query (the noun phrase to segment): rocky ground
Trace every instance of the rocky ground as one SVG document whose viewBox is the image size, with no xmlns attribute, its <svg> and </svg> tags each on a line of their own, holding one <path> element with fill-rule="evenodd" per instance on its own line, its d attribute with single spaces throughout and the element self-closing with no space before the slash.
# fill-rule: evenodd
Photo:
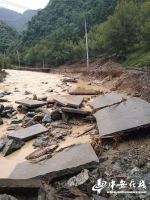
<svg viewBox="0 0 150 200">
<path fill-rule="evenodd" d="M 6 126 L 7 130 L 17 130 L 21 128 L 28 127 L 40 123 L 49 129 L 49 132 L 40 136 L 33 142 L 34 147 L 39 148 L 36 152 L 27 155 L 26 159 L 30 160 L 32 162 L 37 163 L 54 155 L 47 153 L 47 149 L 49 146 L 53 147 L 53 151 L 64 142 L 68 136 L 76 136 L 78 132 L 82 132 L 88 127 L 96 127 L 84 134 L 92 139 L 89 140 L 99 158 L 100 164 L 91 169 L 84 169 L 79 173 L 52 180 L 47 182 L 47 180 L 43 182 L 43 188 L 40 189 L 38 195 L 38 200 L 104 200 L 108 199 L 121 200 L 137 200 L 139 199 L 150 200 L 150 143 L 149 128 L 136 131 L 116 139 L 117 138 L 111 138 L 101 139 L 99 136 L 95 121 L 90 119 L 89 121 L 76 117 L 64 123 L 64 118 L 62 122 L 61 110 L 59 105 L 55 104 L 52 100 L 47 98 L 48 94 L 53 94 L 51 95 L 64 94 L 67 90 L 67 84 L 63 84 L 59 81 L 54 88 L 51 86 L 45 89 L 49 93 L 45 95 L 40 96 L 41 91 L 35 92 L 31 89 L 25 91 L 26 87 L 22 91 L 20 87 L 13 86 L 13 94 L 15 90 L 23 92 L 25 96 L 31 99 L 37 99 L 45 101 L 46 105 L 39 109 L 32 109 L 32 110 L 25 106 L 20 106 L 16 107 L 7 103 L 1 103 L 0 109 L 1 117 L 1 124 L 5 123 L 5 119 L 9 119 L 9 125 Z M 76 70 L 70 70 L 70 66 L 63 66 L 58 69 L 53 71 L 53 73 L 64 74 L 71 77 L 90 82 L 91 85 L 98 86 L 103 86 L 113 91 L 122 91 L 133 96 L 141 97 L 141 98 L 150 102 L 149 87 L 149 72 L 130 71 L 126 71 L 119 65 L 114 64 L 112 61 L 99 60 L 91 65 L 89 71 L 84 67 L 75 67 Z M 147 193 L 125 193 L 121 194 L 113 193 L 107 193 L 112 190 L 113 181 L 115 180 L 114 191 L 126 190 L 132 192 L 142 191 Z M 2 150 L 7 141 L 6 136 L 0 140 L 0 146 Z M 1 195 L 0 199 L 20 199 L 20 196 L 15 198 Z M 3 91 L 4 92 L 0 94 L 4 96 L 2 99 L 11 95 L 8 91 Z M 83 107 L 87 106 L 90 100 L 84 97 Z M 108 183 L 104 186 L 96 181 L 99 179 Z M 46 86 L 49 82 L 48 79 L 40 84 Z M 118 188 L 121 187 L 120 182 L 124 187 L 120 189 Z M 102 189 L 100 194 L 96 194 L 101 189 Z M 83 139 L 81 136 L 81 143 Z M 132 183 L 131 187 L 128 186 Z M 73 141 L 71 144 L 75 144 Z M 15 99 L 15 94 L 13 98 Z"/>
</svg>

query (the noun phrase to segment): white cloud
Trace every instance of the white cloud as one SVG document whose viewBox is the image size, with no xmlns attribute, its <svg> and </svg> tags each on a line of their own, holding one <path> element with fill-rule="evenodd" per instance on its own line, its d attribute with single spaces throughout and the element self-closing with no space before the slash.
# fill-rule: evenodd
<svg viewBox="0 0 150 200">
<path fill-rule="evenodd" d="M 1 6 L 2 6 L 9 9 L 22 13 L 26 10 L 28 9 L 25 9 L 17 7 L 11 5 L 7 5 L 10 4 L 7 2 L 10 2 L 16 4 L 17 4 L 26 8 L 29 8 L 35 10 L 37 9 L 46 7 L 47 3 L 48 5 L 49 0 L 26 0 L 22 1 L 18 0 L 6 0 L 8 1 L 1 0 L 0 5 Z M 3 2 L 5 3 L 2 3 Z M 9 4 L 6 4 L 7 3 Z"/>
</svg>

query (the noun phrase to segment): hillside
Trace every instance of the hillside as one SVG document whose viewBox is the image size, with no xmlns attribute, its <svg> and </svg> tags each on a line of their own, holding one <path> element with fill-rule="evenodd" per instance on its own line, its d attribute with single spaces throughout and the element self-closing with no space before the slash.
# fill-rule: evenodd
<svg viewBox="0 0 150 200">
<path fill-rule="evenodd" d="M 10 26 L 1 21 L 0 22 L 0 52 L 5 53 L 12 41 L 13 42 L 17 37 L 17 31 Z"/>
<path fill-rule="evenodd" d="M 27 27 L 28 20 L 29 22 L 33 16 L 37 14 L 38 11 L 36 10 L 28 10 L 26 11 L 22 14 L 6 8 L 0 7 L 0 20 L 4 21 L 6 24 L 10 25 L 18 31 L 20 32 L 26 29 Z"/>
</svg>

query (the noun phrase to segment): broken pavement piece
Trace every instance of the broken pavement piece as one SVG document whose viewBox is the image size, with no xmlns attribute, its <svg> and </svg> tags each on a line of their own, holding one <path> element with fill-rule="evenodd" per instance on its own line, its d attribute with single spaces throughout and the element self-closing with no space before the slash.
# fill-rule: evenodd
<svg viewBox="0 0 150 200">
<path fill-rule="evenodd" d="M 89 88 L 78 87 L 74 87 L 76 88 L 69 88 L 69 91 L 68 91 L 70 95 L 97 95 L 99 92 L 91 88 L 87 89 Z"/>
<path fill-rule="evenodd" d="M 77 83 L 79 81 L 77 79 L 73 78 L 65 78 L 61 81 L 67 83 L 68 82 Z"/>
<path fill-rule="evenodd" d="M 27 128 L 19 130 L 13 133 L 7 135 L 9 139 L 19 139 L 23 141 L 28 141 L 34 138 L 39 135 L 48 131 L 48 129 L 44 127 L 44 126 L 40 124 L 36 124 L 36 125 L 31 126 Z"/>
<path fill-rule="evenodd" d="M 128 99 L 125 103 L 123 103 L 109 107 L 103 108 L 105 109 L 100 110 L 94 114 L 95 117 L 97 122 L 100 136 L 110 135 L 112 134 L 128 132 L 133 130 L 150 126 L 150 114 L 149 116 L 150 110 L 150 103 L 147 102 L 136 97 Z"/>
<path fill-rule="evenodd" d="M 120 102 L 123 98 L 127 98 L 124 94 L 114 93 L 107 93 L 99 96 L 92 102 L 89 104 L 95 109 L 99 109 L 110 106 L 111 105 L 115 103 Z"/>
<path fill-rule="evenodd" d="M 73 99 L 69 101 L 67 105 L 72 107 L 79 108 L 81 105 L 83 101 L 83 98 L 81 97 L 77 97 L 73 98 Z"/>
<path fill-rule="evenodd" d="M 89 171 L 90 170 L 84 169 L 83 171 L 76 176 L 75 176 L 71 178 L 67 181 L 66 186 L 71 187 L 76 187 L 85 183 L 89 178 L 89 173 L 88 175 Z"/>
<path fill-rule="evenodd" d="M 80 109 L 76 109 L 65 107 L 63 107 L 61 108 L 62 112 L 73 113 L 80 114 L 87 115 L 91 114 L 91 111 L 82 110 Z"/>
<path fill-rule="evenodd" d="M 15 101 L 15 103 L 27 106 L 28 107 L 39 107 L 45 105 L 45 103 L 41 101 L 33 100 L 29 100 L 23 99 L 25 100 Z"/>
<path fill-rule="evenodd" d="M 44 160 L 44 162 L 41 162 L 41 166 L 38 162 L 38 164 L 32 164 L 28 161 L 18 164 L 11 174 L 10 174 L 9 178 L 14 179 L 20 179 L 18 180 L 25 179 L 29 179 L 41 177 L 49 179 L 49 178 L 54 179 L 52 178 L 60 177 L 64 175 L 73 174 L 81 171 L 84 169 L 92 168 L 93 167 L 99 163 L 98 157 L 96 155 L 90 143 L 87 143 L 74 147 L 69 150 L 64 152 L 60 152 L 51 158 L 47 160 Z"/>
<path fill-rule="evenodd" d="M 24 144 L 24 142 L 18 139 L 11 139 L 13 140 L 9 140 L 6 144 L 4 150 L 3 148 L 3 152 L 2 152 L 4 157 L 8 155 L 21 148 Z"/>
</svg>

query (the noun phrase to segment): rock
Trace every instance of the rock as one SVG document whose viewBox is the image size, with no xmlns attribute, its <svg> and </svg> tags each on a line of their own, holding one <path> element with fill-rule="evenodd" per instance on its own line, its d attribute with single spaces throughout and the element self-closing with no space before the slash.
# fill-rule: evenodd
<svg viewBox="0 0 150 200">
<path fill-rule="evenodd" d="M 47 96 L 44 96 L 37 99 L 40 101 L 46 101 L 47 100 Z"/>
<path fill-rule="evenodd" d="M 12 196 L 5 194 L 0 194 L 0 200 L 18 200 L 18 199 Z"/>
<path fill-rule="evenodd" d="M 5 92 L 7 91 L 3 92 L 3 95 L 10 95 L 12 93 L 10 92 Z"/>
<path fill-rule="evenodd" d="M 38 108 L 34 111 L 37 113 L 40 112 L 45 114 L 49 114 L 50 116 L 50 111 L 44 108 Z"/>
<path fill-rule="evenodd" d="M 37 124 L 37 122 L 36 122 L 31 119 L 24 125 L 27 127 L 29 127 Z"/>
<path fill-rule="evenodd" d="M 72 118 L 73 116 L 74 115 L 70 114 L 63 112 L 62 114 L 62 118 L 64 122 L 68 123 Z"/>
<path fill-rule="evenodd" d="M 35 121 L 41 121 L 43 119 L 44 115 L 43 113 L 38 113 L 40 114 L 35 115 L 33 119 Z"/>
<path fill-rule="evenodd" d="M 49 89 L 45 92 L 50 93 L 52 93 L 54 90 L 53 89 Z"/>
<path fill-rule="evenodd" d="M 32 94 L 31 92 L 27 91 L 25 91 L 23 95 L 27 95 Z"/>
<path fill-rule="evenodd" d="M 1 117 L 0 118 L 0 125 L 4 124 L 3 123 L 3 121 Z"/>
<path fill-rule="evenodd" d="M 8 139 L 6 138 L 8 137 L 3 137 L 5 138 L 1 138 L 0 141 L 0 153 L 2 151 Z"/>
<path fill-rule="evenodd" d="M 42 123 L 51 123 L 52 121 L 51 116 L 49 114 L 45 114 L 44 118 L 42 119 Z"/>
<path fill-rule="evenodd" d="M 94 194 L 92 195 L 94 199 L 95 200 L 109 200 L 107 198 L 100 196 L 98 196 Z"/>
<path fill-rule="evenodd" d="M 47 104 L 55 104 L 55 101 L 53 100 L 49 100 L 48 99 Z"/>
<path fill-rule="evenodd" d="M 67 181 L 66 186 L 71 187 L 76 187 L 80 185 L 83 185 L 89 178 L 89 173 L 88 175 L 89 171 L 90 170 L 84 169 L 83 171 L 76 176 L 75 176 L 71 178 Z"/>
<path fill-rule="evenodd" d="M 12 119 L 13 120 L 17 119 L 17 116 L 13 116 Z"/>
<path fill-rule="evenodd" d="M 15 116 L 17 113 L 17 111 L 14 111 L 12 114 L 12 116 Z"/>
<path fill-rule="evenodd" d="M 0 112 L 1 114 L 3 110 L 4 112 L 4 105 L 0 104 Z"/>
<path fill-rule="evenodd" d="M 28 117 L 34 118 L 33 117 L 37 114 L 35 112 L 29 112 L 25 115 Z"/>
<path fill-rule="evenodd" d="M 0 93 L 0 98 L 4 97 L 3 93 Z"/>
<path fill-rule="evenodd" d="M 37 95 L 35 93 L 33 96 L 33 100 L 37 100 Z"/>
<path fill-rule="evenodd" d="M 141 95 L 142 94 L 136 93 L 131 97 L 135 97 L 139 98 Z"/>
<path fill-rule="evenodd" d="M 32 145 L 33 146 L 37 147 L 41 147 L 41 146 L 43 142 L 42 138 L 40 137 L 39 139 L 38 137 Z"/>
<path fill-rule="evenodd" d="M 18 124 L 22 122 L 22 120 L 18 119 L 13 119 L 11 122 L 11 124 Z"/>
<path fill-rule="evenodd" d="M 10 119 L 8 118 L 12 118 L 12 114 L 8 112 L 6 112 L 5 118 Z"/>
<path fill-rule="evenodd" d="M 27 109 L 25 109 L 25 107 L 21 105 L 20 104 L 17 108 L 17 111 L 23 114 L 26 114 L 27 113 Z"/>
<path fill-rule="evenodd" d="M 3 150 L 3 155 L 4 157 L 21 148 L 25 143 L 22 141 L 18 139 L 11 139 L 13 140 L 9 140 L 6 144 L 5 148 Z"/>
<path fill-rule="evenodd" d="M 15 130 L 15 126 L 11 126 L 6 129 L 9 131 Z"/>
<path fill-rule="evenodd" d="M 130 176 L 134 175 L 135 172 L 139 172 L 140 170 L 140 169 L 136 167 L 132 169 L 129 173 Z"/>
<path fill-rule="evenodd" d="M 7 105 L 9 106 L 6 106 L 4 110 L 9 110 L 14 111 L 14 109 L 12 105 Z"/>
<path fill-rule="evenodd" d="M 0 102 L 8 102 L 8 100 L 6 99 L 1 99 L 0 97 Z"/>
<path fill-rule="evenodd" d="M 56 110 L 54 110 L 51 114 L 51 118 L 53 121 L 60 120 L 62 119 L 62 115 L 58 110 L 57 108 Z"/>
</svg>

